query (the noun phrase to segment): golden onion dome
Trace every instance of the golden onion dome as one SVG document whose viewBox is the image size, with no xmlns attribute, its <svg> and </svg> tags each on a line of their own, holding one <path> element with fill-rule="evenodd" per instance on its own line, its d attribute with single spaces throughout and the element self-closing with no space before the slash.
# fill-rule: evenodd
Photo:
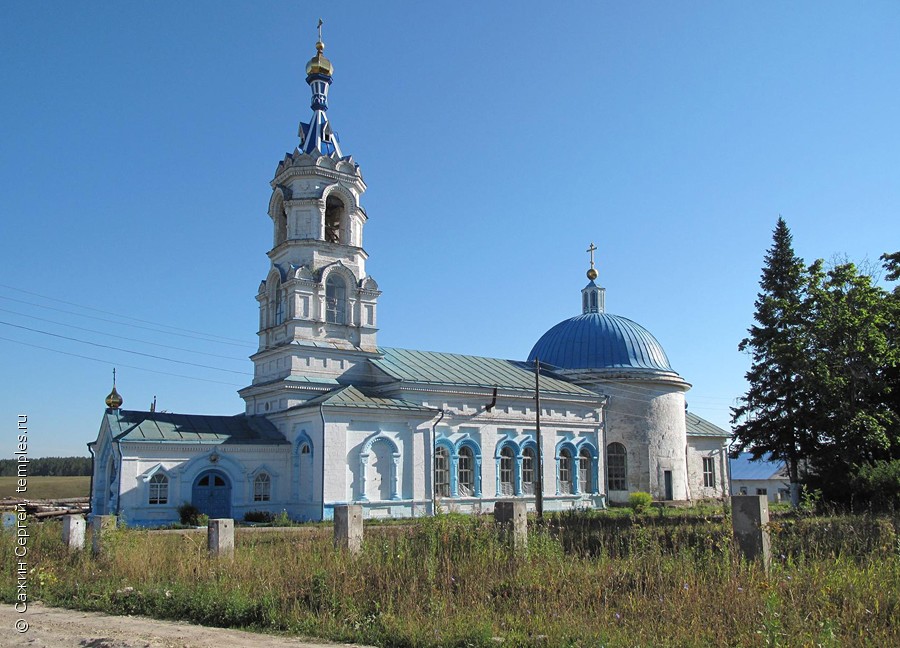
<svg viewBox="0 0 900 648">
<path fill-rule="evenodd" d="M 113 409 L 119 409 L 123 403 L 123 399 L 117 391 L 114 385 L 110 394 L 106 397 L 105 401 L 108 408 Z"/>
<path fill-rule="evenodd" d="M 320 39 L 316 44 L 317 54 L 307 63 L 306 70 L 307 75 L 320 74 L 331 76 L 333 72 L 333 65 L 322 53 L 325 46 L 323 42 Z"/>
<path fill-rule="evenodd" d="M 598 274 L 597 270 L 592 267 L 586 273 L 587 277 L 590 281 L 594 281 L 598 276 Z"/>
</svg>

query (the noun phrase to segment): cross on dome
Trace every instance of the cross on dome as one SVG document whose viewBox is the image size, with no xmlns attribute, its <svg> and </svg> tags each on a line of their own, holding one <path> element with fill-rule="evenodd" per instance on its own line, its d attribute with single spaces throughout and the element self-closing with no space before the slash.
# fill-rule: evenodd
<svg viewBox="0 0 900 648">
<path fill-rule="evenodd" d="M 590 254 L 590 268 L 586 273 L 589 280 L 592 281 L 597 278 L 598 274 L 594 266 L 594 252 L 598 249 L 592 241 L 590 245 L 586 251 Z"/>
</svg>

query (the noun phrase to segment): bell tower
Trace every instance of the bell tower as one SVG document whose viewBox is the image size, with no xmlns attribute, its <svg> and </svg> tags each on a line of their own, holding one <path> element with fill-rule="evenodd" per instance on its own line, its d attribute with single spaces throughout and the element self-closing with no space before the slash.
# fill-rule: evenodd
<svg viewBox="0 0 900 648">
<path fill-rule="evenodd" d="M 268 253 L 271 268 L 258 290 L 259 316 L 259 349 L 251 358 L 254 362 L 254 385 L 239 392 L 249 405 L 257 385 L 287 379 L 296 382 L 315 382 L 319 377 L 334 387 L 334 381 L 362 358 L 376 354 L 377 299 L 380 294 L 376 281 L 366 273 L 367 254 L 363 248 L 363 231 L 368 218 L 360 203 L 367 186 L 353 157 L 343 153 L 340 141 L 328 118 L 328 92 L 333 79 L 333 64 L 324 56 L 320 22 L 316 53 L 306 65 L 306 81 L 311 91 L 311 119 L 299 124 L 299 145 L 276 165 L 268 211 L 272 223 L 273 243 Z"/>
</svg>

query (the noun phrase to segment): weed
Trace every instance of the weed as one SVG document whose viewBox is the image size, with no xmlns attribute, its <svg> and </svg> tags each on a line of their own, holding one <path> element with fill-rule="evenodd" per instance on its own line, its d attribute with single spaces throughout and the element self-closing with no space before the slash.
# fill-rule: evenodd
<svg viewBox="0 0 900 648">
<path fill-rule="evenodd" d="M 367 526 L 363 552 L 354 556 L 334 548 L 330 528 L 313 526 L 264 532 L 238 528 L 233 562 L 209 561 L 203 536 L 121 528 L 110 535 L 101 557 L 63 551 L 59 523 L 34 524 L 29 548 L 35 592 L 48 604 L 313 636 L 381 646 L 515 646 L 536 647 L 662 645 L 900 645 L 900 627 L 895 618 L 900 606 L 900 555 L 897 551 L 897 519 L 851 516 L 779 518 L 771 528 L 773 550 L 778 558 L 769 573 L 739 560 L 732 546 L 730 523 L 714 512 L 668 511 L 665 517 L 580 512 L 545 516 L 543 524 L 532 520 L 526 552 L 514 552 L 487 517 L 442 515 L 405 525 Z M 15 537 L 2 533 L 0 543 L 0 600 L 15 600 Z"/>
</svg>

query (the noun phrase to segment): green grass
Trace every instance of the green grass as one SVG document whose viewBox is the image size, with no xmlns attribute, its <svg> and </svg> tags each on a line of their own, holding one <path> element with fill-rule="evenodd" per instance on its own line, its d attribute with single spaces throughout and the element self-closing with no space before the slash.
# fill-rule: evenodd
<svg viewBox="0 0 900 648">
<path fill-rule="evenodd" d="M 450 516 L 422 520 L 408 527 L 368 528 L 363 552 L 355 557 L 334 548 L 327 527 L 305 534 L 238 530 L 235 559 L 216 561 L 207 556 L 205 537 L 124 529 L 112 534 L 101 557 L 64 554 L 58 521 L 32 525 L 28 555 L 31 566 L 29 592 L 49 604 L 123 614 L 135 614 L 389 646 L 410 647 L 473 646 L 550 646 L 807 646 L 900 645 L 900 549 L 895 520 L 845 516 L 784 522 L 773 530 L 774 565 L 768 574 L 734 555 L 727 520 L 673 517 L 615 518 L 576 514 L 552 517 L 543 528 L 531 527 L 527 552 L 517 554 L 502 542 L 488 520 Z M 0 533 L 0 598 L 10 603 L 15 595 L 14 538 Z"/>
<path fill-rule="evenodd" d="M 85 497 L 89 496 L 90 482 L 90 476 L 51 477 L 45 476 L 31 476 L 27 478 L 27 492 L 17 492 L 18 481 L 17 477 L 3 476 L 0 480 L 0 497 L 18 497 L 31 500 L 42 499 Z"/>
</svg>

